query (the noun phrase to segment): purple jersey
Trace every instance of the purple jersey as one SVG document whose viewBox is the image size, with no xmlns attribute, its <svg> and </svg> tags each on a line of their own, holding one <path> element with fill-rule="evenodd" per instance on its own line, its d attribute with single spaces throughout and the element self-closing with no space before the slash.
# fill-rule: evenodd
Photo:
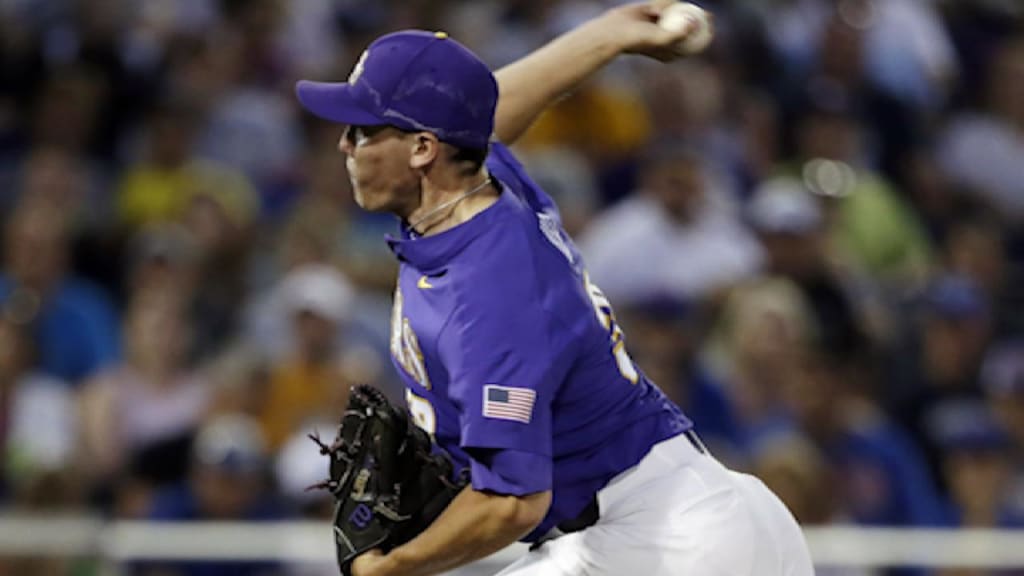
<svg viewBox="0 0 1024 576">
<path fill-rule="evenodd" d="M 576 249 L 564 231 L 552 200 L 529 178 L 505 146 L 494 144 L 486 165 L 503 189 L 499 200 L 467 222 L 431 237 L 412 238 L 406 230 L 401 239 L 388 239 L 401 264 L 392 320 L 391 347 L 393 359 L 407 386 L 407 398 L 412 415 L 460 465 L 471 468 L 473 488 L 518 496 L 552 489 L 553 501 L 547 517 L 525 540 L 534 540 L 560 522 L 576 517 L 613 476 L 637 464 L 654 444 L 688 430 L 693 424 L 631 362 L 608 301 L 588 279 Z"/>
</svg>

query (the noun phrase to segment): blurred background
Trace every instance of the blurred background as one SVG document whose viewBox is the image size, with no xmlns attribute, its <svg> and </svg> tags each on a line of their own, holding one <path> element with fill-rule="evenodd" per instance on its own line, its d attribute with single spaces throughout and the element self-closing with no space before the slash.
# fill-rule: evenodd
<svg viewBox="0 0 1024 576">
<path fill-rule="evenodd" d="M 1024 6 L 1019 0 L 707 0 L 719 35 L 707 55 L 669 65 L 624 57 L 548 112 L 515 149 L 534 177 L 556 198 L 594 278 L 618 309 L 633 359 L 691 415 L 712 451 L 728 465 L 760 475 L 806 526 L 1019 527 L 1024 523 Z M 374 36 L 401 28 L 445 29 L 497 69 L 617 2 L 591 0 L 0 0 L 0 499 L 4 516 L 71 514 L 107 520 L 322 520 L 332 513 L 325 493 L 303 491 L 327 473 L 306 432 L 331 433 L 351 383 L 372 382 L 402 397 L 386 348 L 396 265 L 382 238 L 397 226 L 392 216 L 366 214 L 355 208 L 337 142 L 341 130 L 301 112 L 291 92 L 296 79 L 341 80 Z M 114 566 L 120 573 L 153 576 L 332 574 L 335 568 L 271 562 L 139 562 Z M 0 575 L 98 575 L 113 568 L 101 559 L 14 554 L 0 557 Z M 1024 574 L 1024 571 L 823 569 L 829 576 Z"/>
</svg>

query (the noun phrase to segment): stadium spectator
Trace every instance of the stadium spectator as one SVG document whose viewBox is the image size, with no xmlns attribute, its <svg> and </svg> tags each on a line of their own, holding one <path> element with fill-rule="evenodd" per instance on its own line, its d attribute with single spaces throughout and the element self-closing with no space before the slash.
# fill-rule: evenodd
<svg viewBox="0 0 1024 576">
<path fill-rule="evenodd" d="M 335 504 L 333 496 L 326 489 L 311 489 L 311 487 L 322 483 L 329 475 L 329 464 L 304 431 L 292 435 L 283 445 L 277 454 L 274 463 L 274 476 L 280 491 L 285 501 L 300 518 L 312 521 L 327 521 L 333 519 Z M 285 566 L 284 571 L 287 576 L 337 576 L 337 566 L 332 562 L 296 562 L 290 565 Z M 330 435 L 336 429 L 337 423 L 329 420 L 323 420 L 311 424 L 312 428 L 322 434 L 325 442 L 333 439 Z"/>
<path fill-rule="evenodd" d="M 871 34 L 878 34 L 882 28 L 878 23 L 879 12 L 888 11 L 880 8 L 875 0 L 840 0 L 827 9 L 828 15 L 817 37 L 818 46 L 808 67 L 796 70 L 796 74 L 791 77 L 783 95 L 783 102 L 788 118 L 792 121 L 801 114 L 800 110 L 805 104 L 809 94 L 811 98 L 834 98 L 833 94 L 843 94 L 854 104 L 849 111 L 856 115 L 856 121 L 864 138 L 856 159 L 840 159 L 854 164 L 858 169 L 872 168 L 890 179 L 898 172 L 905 150 L 915 141 L 923 121 L 920 111 L 882 86 L 878 78 L 870 76 Z"/>
<path fill-rule="evenodd" d="M 74 451 L 77 432 L 77 414 L 74 395 L 67 384 L 33 370 L 33 353 L 31 341 L 24 327 L 7 317 L 0 317 L 0 404 L 3 408 L 0 418 L 3 455 L 0 467 L 3 471 L 1 489 L 4 502 L 22 503 L 49 497 L 44 493 L 47 488 L 60 483 L 60 477 L 70 474 L 76 464 Z"/>
<path fill-rule="evenodd" d="M 197 242 L 188 229 L 177 223 L 149 224 L 131 238 L 125 265 L 125 284 L 127 293 L 148 293 L 155 290 L 167 289 L 178 294 L 183 301 L 189 301 L 197 288 L 197 272 L 198 249 Z"/>
<path fill-rule="evenodd" d="M 249 246 L 254 230 L 255 206 L 248 201 L 252 198 L 233 196 L 218 188 L 209 188 L 192 195 L 181 221 L 197 245 L 196 281 L 201 290 L 197 290 L 188 304 L 190 317 L 194 327 L 194 345 L 190 355 L 197 360 L 209 358 L 234 337 L 240 329 L 246 292 Z"/>
<path fill-rule="evenodd" d="M 248 180 L 242 173 L 221 164 L 194 156 L 194 143 L 202 118 L 201 111 L 193 104 L 183 101 L 168 100 L 157 104 L 148 116 L 141 146 L 147 152 L 138 162 L 126 168 L 118 186 L 117 209 L 120 220 L 128 227 L 134 230 L 149 223 L 173 221 L 182 218 L 195 194 L 205 191 L 232 198 L 235 204 L 255 205 L 254 193 Z M 253 212 L 250 205 L 246 210 Z"/>
<path fill-rule="evenodd" d="M 982 396 L 978 375 L 984 352 L 990 342 L 992 321 L 990 304 L 984 294 L 974 282 L 964 277 L 946 276 L 936 279 L 923 294 L 920 313 L 911 342 L 902 351 L 895 364 L 897 370 L 888 389 L 893 415 L 913 435 L 928 459 L 935 480 L 941 480 L 941 451 L 928 431 L 928 422 L 948 403 Z"/>
<path fill-rule="evenodd" d="M 793 379 L 799 377 L 801 359 L 815 342 L 817 329 L 811 310 L 797 287 L 790 280 L 774 277 L 762 277 L 732 291 L 722 307 L 703 350 L 709 369 L 726 386 L 748 448 L 755 450 L 759 442 L 780 432 L 792 430 L 794 424 L 783 403 L 782 395 Z"/>
<path fill-rule="evenodd" d="M 32 341 L 26 327 L 4 314 L 0 316 L 0 429 L 2 456 L 0 462 L 0 501 L 6 510 L 19 514 L 65 514 L 86 512 L 85 500 L 86 490 L 78 478 L 80 472 L 87 464 L 76 456 L 77 415 L 74 393 L 67 384 L 34 370 Z M 79 570 L 86 574 L 95 567 L 90 560 L 60 557 L 23 555 L 15 558 L 0 558 L 0 574 L 35 574 L 41 576 L 65 576 Z"/>
<path fill-rule="evenodd" d="M 4 200 L 16 203 L 21 199 L 31 199 L 31 203 L 48 204 L 59 217 L 66 220 L 69 248 L 68 267 L 76 276 L 94 283 L 118 302 L 121 301 L 122 260 L 120 228 L 112 224 L 112 208 L 109 198 L 108 186 L 110 177 L 106 171 L 58 147 L 38 147 L 32 149 L 18 167 L 17 184 L 8 188 L 15 196 Z"/>
<path fill-rule="evenodd" d="M 148 513 L 150 519 L 158 521 L 240 520 L 257 521 L 273 521 L 284 517 L 286 512 L 281 502 L 269 489 L 269 454 L 257 423 L 242 415 L 223 414 L 213 418 L 199 429 L 191 454 L 188 480 L 180 484 L 164 489 L 155 496 Z M 254 561 L 186 562 L 172 563 L 144 563 L 131 572 L 136 576 L 266 576 L 280 573 L 275 563 Z"/>
<path fill-rule="evenodd" d="M 599 80 L 585 85 L 545 111 L 518 144 L 527 152 L 536 156 L 543 155 L 549 151 L 570 148 L 585 158 L 594 174 L 600 198 L 605 202 L 620 200 L 633 188 L 636 181 L 637 160 L 653 133 L 651 110 L 634 90 L 611 78 L 605 79 L 599 74 Z"/>
<path fill-rule="evenodd" d="M 747 229 L 740 222 L 731 199 L 712 177 L 702 157 L 691 146 L 673 145 L 655 145 L 643 163 L 642 178 L 639 190 L 594 219 L 580 240 L 580 248 L 593 279 L 612 301 L 624 304 L 659 295 L 666 295 L 687 300 L 707 298 L 755 274 L 761 259 L 760 248 Z"/>
<path fill-rule="evenodd" d="M 1013 494 L 1010 489 L 1014 471 L 1010 438 L 996 420 L 983 402 L 977 400 L 948 403 L 934 413 L 929 423 L 929 432 L 943 452 L 943 471 L 950 495 L 946 520 L 952 526 L 983 528 L 1024 526 L 1024 516 L 1020 516 L 1021 508 L 1009 499 Z"/>
<path fill-rule="evenodd" d="M 341 362 L 343 324 L 352 305 L 352 290 L 346 279 L 335 269 L 325 266 L 307 266 L 295 270 L 285 277 L 279 288 L 281 311 L 291 331 L 292 347 L 282 359 L 271 367 L 266 398 L 259 418 L 268 444 L 276 451 L 294 430 L 308 429 L 308 422 L 335 414 L 345 405 L 349 383 L 344 380 Z"/>
<path fill-rule="evenodd" d="M 941 245 L 946 242 L 951 229 L 965 219 L 984 219 L 983 203 L 960 189 L 948 176 L 935 152 L 935 142 L 928 141 L 921 143 L 907 153 L 907 158 L 895 181 L 902 189 L 908 200 L 919 215 L 930 239 L 934 245 Z"/>
<path fill-rule="evenodd" d="M 838 2 L 815 0 L 747 2 L 745 8 L 753 13 L 762 24 L 770 46 L 789 70 L 807 70 L 813 67 L 816 55 L 829 40 L 829 26 L 839 20 L 863 38 L 863 53 L 852 59 L 851 71 L 861 75 L 878 89 L 910 105 L 933 108 L 943 105 L 957 70 L 957 58 L 950 34 L 934 3 L 912 0 L 873 1 L 869 0 L 842 0 Z"/>
<path fill-rule="evenodd" d="M 313 519 L 329 519 L 333 517 L 334 509 L 334 500 L 329 491 L 322 489 L 311 489 L 329 477 L 329 462 L 323 458 L 319 448 L 310 439 L 307 432 L 303 430 L 292 434 L 282 445 L 275 458 L 274 465 L 274 477 L 286 502 L 302 517 Z M 310 420 L 309 427 L 326 442 L 333 441 L 332 435 L 337 427 L 337 422 L 323 418 Z"/>
<path fill-rule="evenodd" d="M 233 347 L 220 353 L 205 366 L 203 371 L 210 383 L 213 397 L 209 414 L 232 413 L 242 414 L 257 419 L 264 406 L 268 387 L 269 373 L 268 361 L 262 354 L 243 343 L 236 343 Z"/>
<path fill-rule="evenodd" d="M 1024 450 L 1024 341 L 1013 341 L 997 343 L 990 348 L 985 358 L 981 375 L 981 384 L 995 414 L 1016 445 Z"/>
<path fill-rule="evenodd" d="M 211 93 L 206 103 L 207 115 L 196 147 L 201 156 L 223 163 L 243 172 L 260 192 L 261 208 L 273 212 L 280 200 L 294 193 L 297 163 L 300 157 L 302 144 L 295 106 L 281 86 L 290 65 L 275 38 L 284 21 L 280 16 L 282 4 L 274 0 L 228 1 L 221 3 L 222 25 L 217 32 L 217 41 L 204 44 L 202 56 L 217 65 L 216 78 L 209 78 Z"/>
<path fill-rule="evenodd" d="M 937 3 L 918 0 L 869 1 L 872 10 L 864 40 L 864 62 L 866 74 L 881 90 L 911 106 L 933 111 L 940 109 L 947 101 L 951 86 L 959 71 L 959 64 L 950 32 L 944 25 Z"/>
<path fill-rule="evenodd" d="M 1015 517 L 1024 518 L 1024 344 L 1020 340 L 994 344 L 987 353 L 983 366 L 981 381 L 989 408 L 1002 429 L 1009 438 L 1009 448 L 1013 462 L 1012 478 L 1008 491 L 1007 502 L 1012 503 L 1014 507 L 1012 513 Z"/>
<path fill-rule="evenodd" d="M 836 495 L 854 523 L 914 526 L 937 524 L 941 518 L 941 502 L 925 461 L 911 439 L 871 402 L 868 383 L 858 357 L 819 349 L 813 349 L 801 359 L 800 374 L 788 382 L 783 395 L 786 406 L 800 426 L 823 452 L 835 473 Z"/>
<path fill-rule="evenodd" d="M 681 62 L 667 69 L 662 66 L 638 66 L 638 72 L 651 123 L 650 142 L 692 142 L 699 149 L 721 194 L 733 200 L 747 192 L 755 171 L 756 154 L 771 153 L 763 149 L 753 152 L 758 146 L 771 144 L 763 141 L 749 141 L 744 121 L 737 118 L 744 105 L 749 106 L 752 95 L 733 91 L 727 79 L 728 71 L 713 61 L 695 59 Z M 611 196 L 616 199 L 629 189 L 626 182 L 614 182 L 620 188 L 627 188 Z M 638 175 L 643 173 L 645 166 L 637 166 Z"/>
<path fill-rule="evenodd" d="M 27 138 L 34 148 L 52 147 L 61 150 L 74 157 L 94 161 L 93 147 L 97 142 L 100 128 L 99 123 L 111 87 L 96 68 L 85 62 L 54 63 L 43 80 L 33 106 Z"/>
<path fill-rule="evenodd" d="M 867 345 L 863 317 L 871 299 L 860 286 L 866 283 L 849 277 L 852 273 L 832 251 L 827 240 L 827 228 L 820 204 L 822 200 L 807 189 L 800 180 L 780 178 L 765 181 L 756 190 L 747 207 L 748 220 L 757 234 L 765 253 L 765 272 L 789 279 L 800 289 L 815 317 L 820 345 L 829 349 L 853 354 L 862 353 Z"/>
<path fill-rule="evenodd" d="M 849 264 L 888 287 L 914 284 L 923 280 L 931 270 L 931 246 L 916 215 L 883 175 L 873 168 L 868 157 L 867 141 L 872 135 L 857 117 L 854 108 L 861 104 L 854 93 L 828 83 L 809 87 L 805 100 L 800 105 L 800 117 L 794 121 L 796 154 L 794 164 L 780 166 L 780 174 L 803 179 L 807 187 L 821 196 L 828 226 L 829 243 Z"/>
<path fill-rule="evenodd" d="M 651 127 L 649 113 L 635 93 L 610 81 L 594 83 L 583 88 L 545 112 L 526 136 L 521 145 L 525 148 L 542 150 L 549 147 L 569 146 L 583 153 L 593 165 L 603 167 L 614 166 L 629 159 L 640 150 L 643 144 L 650 136 Z"/>
<path fill-rule="evenodd" d="M 5 193 L 13 193 L 12 197 L 4 198 L 4 207 L 9 210 L 15 208 L 17 203 L 23 199 L 30 199 L 34 202 L 46 202 L 65 215 L 71 235 L 75 237 L 96 232 L 107 224 L 110 216 L 105 195 L 105 178 L 80 158 L 57 147 L 45 146 L 31 149 L 21 164 L 16 185 L 9 188 Z"/>
<path fill-rule="evenodd" d="M 946 267 L 951 273 L 961 275 L 975 282 L 991 304 L 992 331 L 994 339 L 1024 334 L 1024 278 L 1020 269 L 1011 262 L 1006 235 L 996 215 L 971 215 L 967 213 L 950 226 L 944 247 Z"/>
<path fill-rule="evenodd" d="M 119 354 L 119 333 L 116 313 L 107 295 L 96 286 L 69 273 L 70 244 L 69 227 L 65 213 L 45 200 L 25 197 L 9 215 L 6 223 L 3 272 L 0 276 L 0 300 L 19 322 L 31 322 L 38 367 L 44 372 L 74 385 L 116 360 Z"/>
<path fill-rule="evenodd" d="M 99 489 L 124 482 L 121 493 L 99 495 L 114 499 L 111 503 L 127 514 L 144 504 L 148 493 L 155 487 L 179 481 L 186 473 L 189 449 L 194 432 L 210 402 L 210 386 L 188 365 L 187 356 L 191 329 L 184 314 L 184 304 L 172 285 L 148 289 L 135 294 L 127 313 L 125 329 L 127 346 L 124 361 L 105 370 L 82 386 L 80 401 L 82 428 L 80 432 L 82 454 L 89 464 L 89 477 Z"/>
<path fill-rule="evenodd" d="M 1024 197 L 1021 193 L 1020 183 L 1024 180 L 1024 163 L 1019 161 L 1024 154 L 1024 35 L 1005 40 L 1000 44 L 989 64 L 985 89 L 979 110 L 965 112 L 953 117 L 944 135 L 940 153 L 942 166 L 956 182 L 988 203 L 1012 222 L 1019 222 L 1024 215 Z"/>
</svg>

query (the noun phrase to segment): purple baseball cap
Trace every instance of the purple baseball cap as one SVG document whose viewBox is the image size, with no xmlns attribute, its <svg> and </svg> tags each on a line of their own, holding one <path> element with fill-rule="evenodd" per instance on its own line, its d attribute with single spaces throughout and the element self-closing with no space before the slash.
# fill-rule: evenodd
<svg viewBox="0 0 1024 576">
<path fill-rule="evenodd" d="M 494 128 L 494 117 L 498 96 L 497 82 L 488 67 L 471 51 L 442 32 L 407 30 L 384 35 L 373 42 L 363 54 L 346 83 L 299 81 L 296 87 L 298 99 L 306 109 L 320 118 L 345 124 L 366 126 L 389 125 L 403 130 L 432 132 L 442 141 L 458 146 L 481 149 L 486 148 Z"/>
</svg>

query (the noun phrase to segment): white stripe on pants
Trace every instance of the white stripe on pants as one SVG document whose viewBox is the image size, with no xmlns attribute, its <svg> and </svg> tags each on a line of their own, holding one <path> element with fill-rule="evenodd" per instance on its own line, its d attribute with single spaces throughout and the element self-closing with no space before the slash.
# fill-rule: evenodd
<svg viewBox="0 0 1024 576">
<path fill-rule="evenodd" d="M 501 572 L 499 576 L 814 576 L 808 549 L 796 521 L 778 498 L 756 478 L 728 470 L 710 455 L 699 453 L 682 434 L 658 444 L 637 466 L 618 475 L 598 496 L 601 517 L 595 526 L 548 541 Z"/>
</svg>

